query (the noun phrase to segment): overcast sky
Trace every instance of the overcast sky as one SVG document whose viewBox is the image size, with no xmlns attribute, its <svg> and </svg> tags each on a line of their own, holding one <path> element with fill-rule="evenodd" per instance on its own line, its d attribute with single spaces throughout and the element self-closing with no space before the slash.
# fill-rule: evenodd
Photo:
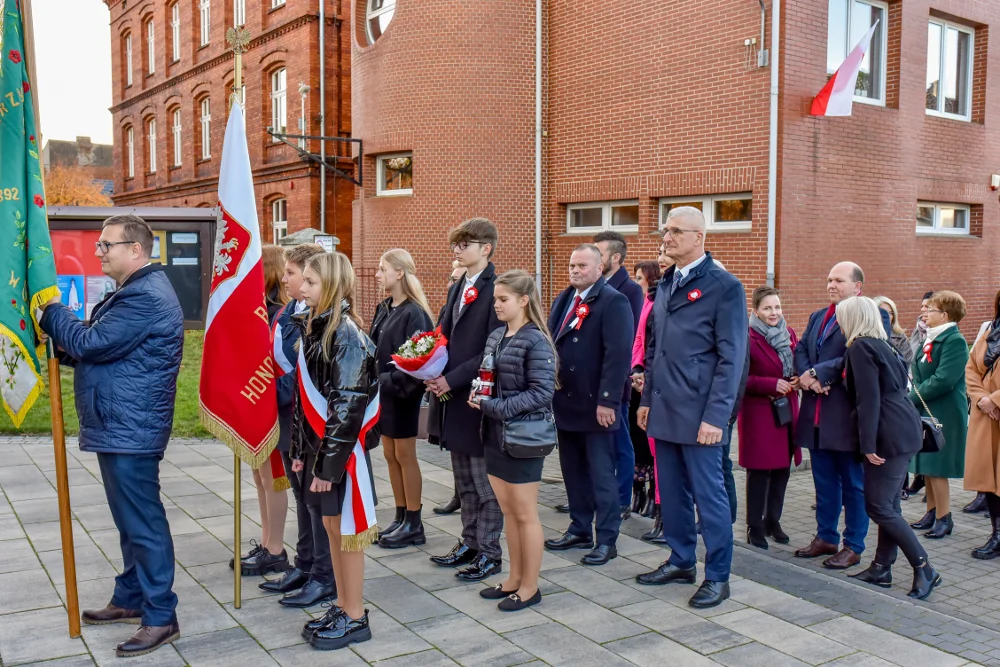
<svg viewBox="0 0 1000 667">
<path fill-rule="evenodd" d="M 110 12 L 102 0 L 32 0 L 36 49 L 37 81 L 34 86 L 38 94 L 43 140 L 55 139 L 74 140 L 78 136 L 90 136 L 95 143 L 112 143 L 112 116 L 109 110 L 112 100 Z"/>
</svg>

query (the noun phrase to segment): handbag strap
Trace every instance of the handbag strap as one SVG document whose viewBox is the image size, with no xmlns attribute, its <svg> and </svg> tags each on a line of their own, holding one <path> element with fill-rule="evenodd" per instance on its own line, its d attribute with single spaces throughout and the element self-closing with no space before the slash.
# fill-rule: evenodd
<svg viewBox="0 0 1000 667">
<path fill-rule="evenodd" d="M 915 384 L 914 386 L 914 390 L 918 397 L 925 410 L 932 421 L 936 426 L 940 426 L 940 422 L 936 419 L 930 410 L 919 391 Z"/>
</svg>

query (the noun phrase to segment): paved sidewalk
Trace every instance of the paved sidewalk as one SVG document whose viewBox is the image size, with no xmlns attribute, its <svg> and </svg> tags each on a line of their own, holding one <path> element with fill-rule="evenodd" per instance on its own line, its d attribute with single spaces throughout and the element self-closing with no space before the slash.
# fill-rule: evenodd
<svg viewBox="0 0 1000 667">
<path fill-rule="evenodd" d="M 446 455 L 425 443 L 420 446 L 429 543 L 424 547 L 387 552 L 374 547 L 367 553 L 365 594 L 372 617 L 374 640 L 332 654 L 313 651 L 298 635 L 307 612 L 285 609 L 257 588 L 258 578 L 244 578 L 242 609 L 233 609 L 232 572 L 227 568 L 232 538 L 232 454 L 214 441 L 172 441 L 160 471 L 178 562 L 176 581 L 182 638 L 173 645 L 136 659 L 115 659 L 113 647 L 134 629 L 128 626 L 85 626 L 82 639 L 67 638 L 52 446 L 42 438 L 0 438 L 0 549 L 0 664 L 75 667 L 98 665 L 279 665 L 312 666 L 563 665 L 786 666 L 887 667 L 891 665 L 952 667 L 996 660 L 989 652 L 1000 649 L 1000 633 L 957 616 L 958 591 L 932 605 L 914 604 L 894 590 L 889 596 L 820 572 L 810 564 L 785 562 L 782 548 L 764 553 L 741 547 L 736 550 L 733 599 L 713 610 L 696 611 L 685 606 L 694 586 L 641 587 L 634 584 L 633 575 L 656 566 L 668 553 L 635 539 L 650 523 L 640 518 L 627 520 L 618 546 L 620 557 L 602 568 L 580 567 L 579 554 L 544 554 L 541 605 L 519 613 L 504 614 L 475 594 L 481 584 L 460 584 L 451 571 L 432 566 L 426 556 L 448 550 L 461 530 L 459 516 L 435 517 L 428 509 L 451 496 L 451 476 Z M 117 538 L 97 472 L 96 456 L 80 453 L 71 442 L 69 465 L 81 606 L 104 606 L 121 563 Z M 811 480 L 808 473 L 795 473 L 790 489 L 786 525 L 796 543 L 807 538 Z M 547 464 L 540 513 L 547 537 L 562 532 L 567 519 L 550 508 L 565 498 L 553 456 Z M 245 466 L 242 487 L 244 539 L 258 538 L 256 494 Z M 377 451 L 373 457 L 383 521 L 393 512 L 384 461 Z M 948 584 L 959 583 L 942 555 L 940 562 Z M 973 541 L 975 519 L 956 532 Z M 286 542 L 294 544 L 294 520 L 287 523 Z M 908 573 L 899 568 L 900 585 L 908 585 Z"/>
</svg>

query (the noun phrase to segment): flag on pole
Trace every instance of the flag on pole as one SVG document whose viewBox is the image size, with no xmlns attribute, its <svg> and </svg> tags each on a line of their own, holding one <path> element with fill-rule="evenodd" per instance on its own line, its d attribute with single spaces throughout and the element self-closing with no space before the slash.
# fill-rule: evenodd
<svg viewBox="0 0 1000 667">
<path fill-rule="evenodd" d="M 38 337 L 41 333 L 36 318 L 37 309 L 59 293 L 46 213 L 33 92 L 28 74 L 20 6 L 16 0 L 0 0 L 0 120 L 0 268 L 0 401 L 15 426 L 19 427 L 44 387 L 42 373 L 45 354 Z"/>
<path fill-rule="evenodd" d="M 876 21 L 853 49 L 842 64 L 814 99 L 811 108 L 811 115 L 818 116 L 848 116 L 852 115 L 853 100 L 858 74 L 874 33 L 880 21 Z"/>
<path fill-rule="evenodd" d="M 261 242 L 243 113 L 239 101 L 234 98 L 227 123 L 220 169 L 218 210 L 212 281 L 206 319 L 200 386 L 201 420 L 206 429 L 229 446 L 243 461 L 255 469 L 266 463 L 278 440 L 277 397 L 270 325 L 265 304 L 264 279 Z"/>
</svg>

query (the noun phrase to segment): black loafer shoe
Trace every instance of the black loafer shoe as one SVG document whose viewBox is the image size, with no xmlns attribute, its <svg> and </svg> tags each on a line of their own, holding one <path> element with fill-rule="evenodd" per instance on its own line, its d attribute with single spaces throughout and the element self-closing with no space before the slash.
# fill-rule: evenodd
<svg viewBox="0 0 1000 667">
<path fill-rule="evenodd" d="M 308 580 L 304 586 L 296 592 L 284 595 L 278 602 L 283 606 L 295 608 L 308 608 L 337 597 L 337 588 L 335 583 L 326 584 L 313 580 Z"/>
<path fill-rule="evenodd" d="M 720 582 L 705 580 L 699 589 L 692 598 L 688 602 L 689 606 L 696 608 L 709 608 L 717 606 L 730 597 L 730 587 L 728 582 Z"/>
<path fill-rule="evenodd" d="M 537 604 L 541 602 L 542 597 L 540 591 L 536 590 L 535 594 L 527 599 L 523 599 L 516 593 L 512 593 L 503 600 L 496 605 L 500 611 L 509 612 L 518 611 Z"/>
<path fill-rule="evenodd" d="M 591 566 L 598 566 L 603 565 L 612 559 L 616 558 L 618 554 L 615 546 L 605 545 L 597 545 L 594 549 L 580 559 L 581 564 Z"/>
<path fill-rule="evenodd" d="M 341 613 L 334 618 L 331 623 L 320 628 L 313 633 L 309 641 L 311 646 L 319 650 L 333 650 L 342 648 L 352 643 L 360 643 L 371 639 L 371 632 L 368 617 L 368 610 L 365 611 L 361 619 L 352 619 L 345 613 Z"/>
<path fill-rule="evenodd" d="M 445 503 L 432 509 L 434 513 L 440 515 L 448 515 L 453 513 L 461 508 L 461 503 L 459 497 L 455 495 Z"/>
<path fill-rule="evenodd" d="M 275 579 L 267 580 L 259 584 L 259 588 L 266 591 L 276 593 L 286 593 L 301 588 L 309 580 L 309 575 L 299 568 L 293 567 L 280 577 Z"/>
<path fill-rule="evenodd" d="M 464 581 L 480 581 L 496 573 L 500 572 L 501 568 L 501 560 L 490 558 L 484 554 L 479 554 L 469 567 L 456 572 L 455 576 Z"/>
<path fill-rule="evenodd" d="M 558 551 L 567 550 L 572 548 L 589 549 L 594 549 L 594 544 L 593 539 L 588 536 L 581 536 L 573 534 L 568 531 L 558 538 L 545 540 L 544 545 L 547 550 Z"/>
<path fill-rule="evenodd" d="M 555 511 L 560 513 L 567 514 L 571 511 L 570 510 L 568 503 L 563 504 L 559 504 L 554 507 Z"/>
<path fill-rule="evenodd" d="M 517 592 L 516 590 L 510 591 L 506 591 L 502 590 L 502 583 L 498 583 L 493 588 L 484 588 L 479 591 L 479 595 L 484 599 L 497 600 L 503 599 Z"/>
<path fill-rule="evenodd" d="M 330 607 L 323 616 L 312 619 L 305 623 L 301 635 L 308 642 L 315 631 L 331 623 L 340 614 L 344 613 L 341 608 L 332 602 L 324 603 L 324 607 Z"/>
<path fill-rule="evenodd" d="M 438 565 L 444 567 L 456 567 L 470 563 L 479 555 L 477 551 L 460 542 L 447 554 L 443 556 L 431 556 L 429 560 Z"/>
<path fill-rule="evenodd" d="M 674 582 L 681 583 L 692 584 L 696 583 L 696 579 L 697 571 L 695 567 L 685 569 L 677 567 L 664 561 L 655 571 L 638 575 L 636 577 L 636 582 L 645 585 L 663 585 Z"/>
</svg>

